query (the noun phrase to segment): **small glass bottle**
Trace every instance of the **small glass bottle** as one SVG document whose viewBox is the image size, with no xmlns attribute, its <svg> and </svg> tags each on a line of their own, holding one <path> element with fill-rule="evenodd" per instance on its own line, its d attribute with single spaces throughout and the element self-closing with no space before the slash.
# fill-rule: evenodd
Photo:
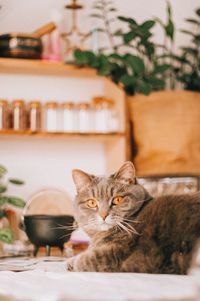
<svg viewBox="0 0 200 301">
<path fill-rule="evenodd" d="M 66 102 L 62 104 L 62 131 L 65 132 L 76 132 L 77 130 L 77 111 L 74 103 L 72 102 Z"/>
<path fill-rule="evenodd" d="M 26 128 L 26 115 L 25 104 L 23 100 L 14 100 L 12 103 L 12 126 L 13 130 L 18 131 L 25 130 Z"/>
<path fill-rule="evenodd" d="M 39 131 L 41 131 L 41 109 L 42 107 L 40 102 L 38 101 L 30 101 L 28 107 L 28 118 L 29 116 L 28 122 L 30 131 L 34 132 Z"/>
<path fill-rule="evenodd" d="M 115 104 L 113 100 L 109 98 L 98 96 L 100 97 L 95 97 L 93 98 L 93 102 L 95 109 L 95 118 L 94 122 L 95 126 L 95 131 L 101 133 L 115 132 L 119 130 L 119 122 L 118 115 L 116 109 Z"/>
<path fill-rule="evenodd" d="M 78 127 L 78 131 L 82 133 L 92 132 L 92 122 L 91 107 L 89 103 L 86 103 L 82 102 L 84 103 L 79 103 L 77 107 L 77 111 Z"/>
<path fill-rule="evenodd" d="M 114 102 L 112 103 L 110 103 L 110 110 L 109 127 L 109 131 L 112 132 L 118 132 L 120 128 L 119 114 L 118 113 L 115 105 Z"/>
<path fill-rule="evenodd" d="M 0 99 L 0 130 L 4 130 L 8 128 L 8 101 L 3 99 Z"/>
<path fill-rule="evenodd" d="M 58 130 L 58 103 L 56 102 L 47 102 L 45 106 L 45 123 L 44 127 L 47 132 L 57 132 Z"/>
</svg>

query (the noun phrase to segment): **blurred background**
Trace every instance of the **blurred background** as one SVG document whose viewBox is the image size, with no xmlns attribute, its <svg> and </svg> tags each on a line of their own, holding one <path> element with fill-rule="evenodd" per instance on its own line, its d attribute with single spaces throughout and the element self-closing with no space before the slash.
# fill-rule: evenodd
<svg viewBox="0 0 200 301">
<path fill-rule="evenodd" d="M 198 0 L 145 1 L 119 0 L 108 1 L 94 0 L 67 1 L 59 0 L 28 1 L 0 0 L 0 166 L 1 186 L 0 197 L 6 209 L 5 192 L 11 195 L 17 195 L 26 202 L 39 191 L 45 189 L 57 189 L 63 191 L 66 195 L 67 202 L 71 202 L 76 194 L 71 175 L 71 169 L 78 168 L 93 174 L 109 174 L 115 172 L 125 160 L 133 160 L 140 180 L 153 195 L 199 191 L 200 155 L 199 119 L 200 115 L 199 85 L 200 71 L 199 61 L 200 27 L 200 12 Z M 22 179 L 26 184 L 14 183 L 10 182 L 10 176 L 15 179 Z M 112 45 L 112 38 L 116 40 L 117 45 L 122 44 L 119 49 Z M 6 199 L 12 205 L 16 205 L 16 200 Z M 18 207 L 23 207 L 23 203 L 17 203 Z M 153 53 L 157 48 L 160 55 Z M 177 60 L 173 65 L 172 59 Z"/>
</svg>

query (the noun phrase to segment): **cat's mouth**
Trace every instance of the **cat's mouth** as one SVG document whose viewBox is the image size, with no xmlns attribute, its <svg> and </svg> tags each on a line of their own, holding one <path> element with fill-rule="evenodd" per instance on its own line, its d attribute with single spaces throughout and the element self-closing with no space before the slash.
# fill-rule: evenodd
<svg viewBox="0 0 200 301">
<path fill-rule="evenodd" d="M 106 231 L 113 227 L 113 225 L 109 224 L 104 221 L 105 222 L 102 222 L 99 226 L 100 230 L 102 231 Z"/>
</svg>

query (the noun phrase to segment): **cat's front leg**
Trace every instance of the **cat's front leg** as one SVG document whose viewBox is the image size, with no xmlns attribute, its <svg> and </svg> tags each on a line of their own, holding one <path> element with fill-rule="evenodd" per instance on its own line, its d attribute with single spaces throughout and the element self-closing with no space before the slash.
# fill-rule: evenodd
<svg viewBox="0 0 200 301">
<path fill-rule="evenodd" d="M 113 255 L 110 249 L 109 251 L 104 249 L 96 249 L 94 250 L 90 249 L 78 255 L 68 259 L 67 262 L 67 267 L 66 267 L 68 271 L 81 272 L 115 272 L 119 271 L 119 261 L 116 256 Z"/>
<path fill-rule="evenodd" d="M 94 259 L 91 253 L 89 252 L 84 252 L 76 256 L 72 257 L 68 259 L 67 258 L 66 265 L 66 270 L 72 272 L 81 272 L 96 271 L 95 268 L 95 266 L 93 260 Z"/>
</svg>

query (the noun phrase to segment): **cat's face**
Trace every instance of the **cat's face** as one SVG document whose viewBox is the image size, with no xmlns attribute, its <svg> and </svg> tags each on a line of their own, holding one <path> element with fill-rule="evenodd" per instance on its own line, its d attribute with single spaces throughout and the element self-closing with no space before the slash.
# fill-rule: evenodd
<svg viewBox="0 0 200 301">
<path fill-rule="evenodd" d="M 80 170 L 73 170 L 73 179 L 77 189 L 77 195 L 75 201 L 75 217 L 78 224 L 81 227 L 90 235 L 91 235 L 97 232 L 106 231 L 114 227 L 124 230 L 128 232 L 133 232 L 129 222 L 132 215 L 137 212 L 144 202 L 144 201 L 148 196 L 148 194 L 143 187 L 137 184 L 135 176 L 135 168 L 131 162 L 126 162 L 115 174 L 108 177 L 97 177 L 86 173 Z"/>
</svg>

